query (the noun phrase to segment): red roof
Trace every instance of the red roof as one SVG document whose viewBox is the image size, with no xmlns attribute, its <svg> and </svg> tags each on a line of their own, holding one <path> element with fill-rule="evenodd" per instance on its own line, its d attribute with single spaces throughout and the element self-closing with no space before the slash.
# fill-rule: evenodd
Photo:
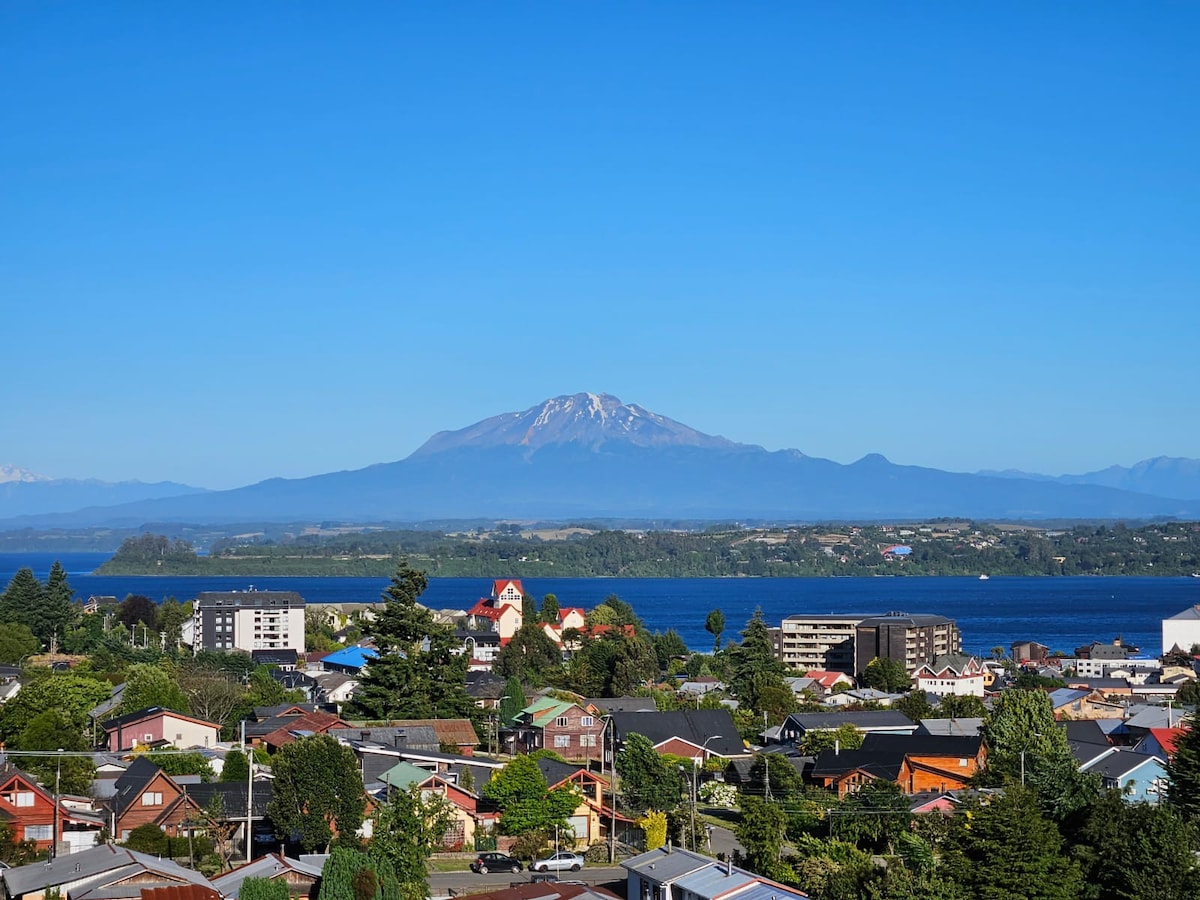
<svg viewBox="0 0 1200 900">
<path fill-rule="evenodd" d="M 519 595 L 525 596 L 525 592 L 520 581 L 515 579 L 495 579 L 493 587 L 493 596 L 499 596 L 505 589 L 510 584 L 514 586 Z"/>
<path fill-rule="evenodd" d="M 481 598 L 472 609 L 468 611 L 468 615 L 476 617 L 480 617 L 492 619 L 499 619 L 502 613 L 502 610 L 491 605 L 491 601 L 485 598 Z"/>
<path fill-rule="evenodd" d="M 1179 726 L 1168 729 L 1164 728 L 1153 728 L 1149 729 L 1149 733 L 1157 742 L 1168 756 L 1175 756 L 1177 740 L 1188 730 Z"/>
<path fill-rule="evenodd" d="M 263 737 L 263 742 L 272 747 L 281 747 L 298 739 L 292 733 L 298 731 L 307 731 L 315 733 L 323 733 L 334 727 L 349 727 L 349 723 L 331 714 L 319 711 L 315 711 L 295 718 Z"/>
</svg>

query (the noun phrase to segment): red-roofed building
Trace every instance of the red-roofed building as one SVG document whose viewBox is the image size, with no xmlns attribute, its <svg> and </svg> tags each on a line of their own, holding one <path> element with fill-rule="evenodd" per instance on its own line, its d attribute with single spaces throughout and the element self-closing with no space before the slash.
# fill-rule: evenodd
<svg viewBox="0 0 1200 900">
<path fill-rule="evenodd" d="M 262 738 L 262 743 L 272 752 L 305 736 L 324 733 L 334 728 L 350 728 L 348 723 L 334 715 L 320 711 L 315 711 L 293 718 L 286 724 L 269 733 Z"/>
<path fill-rule="evenodd" d="M 1172 728 L 1150 728 L 1145 736 L 1134 748 L 1135 752 L 1157 756 L 1161 759 L 1168 761 L 1174 756 L 1178 740 L 1188 729 L 1177 726 Z"/>
<path fill-rule="evenodd" d="M 513 579 L 496 579 L 493 583 L 491 599 L 495 606 L 509 605 L 515 605 L 520 608 L 525 593 L 521 581 Z"/>
</svg>

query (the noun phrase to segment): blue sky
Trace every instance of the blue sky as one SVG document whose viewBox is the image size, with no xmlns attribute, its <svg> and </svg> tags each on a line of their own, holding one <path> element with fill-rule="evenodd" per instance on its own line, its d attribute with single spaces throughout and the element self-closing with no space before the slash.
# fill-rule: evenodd
<svg viewBox="0 0 1200 900">
<path fill-rule="evenodd" d="M 432 434 L 572 391 L 608 392 L 710 433 L 848 462 L 873 451 L 899 462 L 965 471 L 1010 467 L 1059 474 L 1162 455 L 1199 456 L 1200 284 L 1200 6 L 1180 3 L 998 4 L 611 3 L 607 4 L 29 4 L 0 5 L 0 288 L 3 328 L 0 460 L 58 477 L 169 479 L 218 488 L 402 459 Z"/>
</svg>

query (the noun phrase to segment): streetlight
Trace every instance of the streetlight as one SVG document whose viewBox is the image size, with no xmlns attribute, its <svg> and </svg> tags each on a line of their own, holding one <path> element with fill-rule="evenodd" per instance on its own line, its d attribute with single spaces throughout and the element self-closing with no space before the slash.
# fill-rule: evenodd
<svg viewBox="0 0 1200 900">
<path fill-rule="evenodd" d="M 706 756 L 708 742 L 724 736 L 720 734 L 714 734 L 705 739 L 702 744 L 700 758 L 694 758 L 692 786 L 692 813 L 691 824 L 692 850 L 696 851 L 696 831 L 695 827 L 697 814 L 698 774 L 701 762 Z"/>
</svg>

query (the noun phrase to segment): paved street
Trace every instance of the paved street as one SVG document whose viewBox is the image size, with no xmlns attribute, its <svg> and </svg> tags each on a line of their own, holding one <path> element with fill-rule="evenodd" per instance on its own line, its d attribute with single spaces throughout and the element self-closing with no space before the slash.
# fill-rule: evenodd
<svg viewBox="0 0 1200 900">
<path fill-rule="evenodd" d="M 462 895 L 507 887 L 513 883 L 524 883 L 529 881 L 529 872 L 514 874 L 506 872 L 478 875 L 469 871 L 432 874 L 428 880 L 432 897 L 442 898 L 454 895 Z M 587 866 L 580 871 L 558 873 L 561 881 L 581 881 L 606 887 L 619 895 L 624 897 L 625 870 L 618 866 Z"/>
</svg>

